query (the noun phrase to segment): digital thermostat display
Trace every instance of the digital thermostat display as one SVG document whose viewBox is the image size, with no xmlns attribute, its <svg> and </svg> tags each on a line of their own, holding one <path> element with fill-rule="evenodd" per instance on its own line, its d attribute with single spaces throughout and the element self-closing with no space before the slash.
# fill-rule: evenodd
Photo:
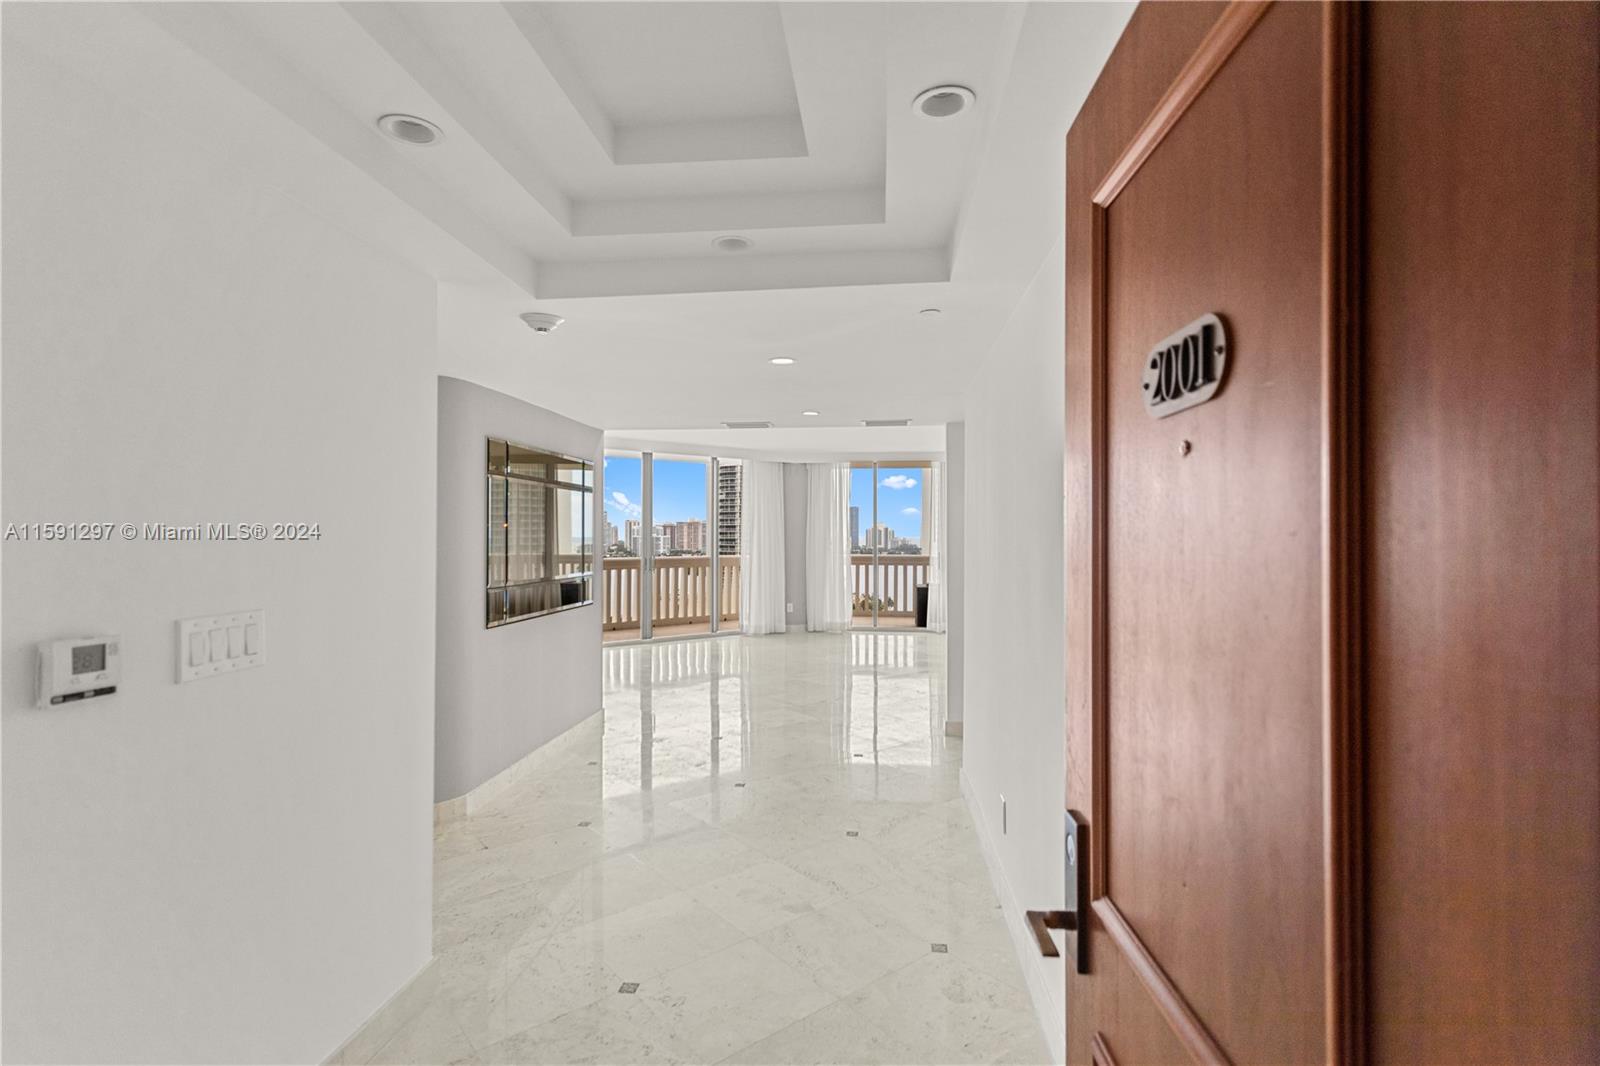
<svg viewBox="0 0 1600 1066">
<path fill-rule="evenodd" d="M 37 688 L 37 706 L 45 708 L 70 704 L 116 694 L 120 681 L 120 637 L 112 634 L 43 642 L 38 649 Z"/>
<path fill-rule="evenodd" d="M 71 674 L 76 675 L 104 671 L 106 663 L 106 644 L 101 644 L 74 646 L 71 651 Z"/>
</svg>

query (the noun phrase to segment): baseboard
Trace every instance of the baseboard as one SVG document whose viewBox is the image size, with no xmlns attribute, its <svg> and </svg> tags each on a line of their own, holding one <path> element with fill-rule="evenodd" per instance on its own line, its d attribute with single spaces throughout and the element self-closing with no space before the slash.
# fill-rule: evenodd
<svg viewBox="0 0 1600 1066">
<path fill-rule="evenodd" d="M 1047 965 L 1062 966 L 1061 959 L 1049 960 L 1042 957 L 1027 925 L 1024 908 L 1018 903 L 996 850 L 982 806 L 976 799 L 967 773 L 964 767 L 959 777 L 962 796 L 976 826 L 981 852 L 1002 909 L 1004 920 L 1018 955 L 1033 1006 L 1054 1063 L 1065 1063 L 1065 1006 L 1047 980 L 1043 967 Z"/>
<path fill-rule="evenodd" d="M 603 726 L 603 711 L 596 711 L 553 739 L 538 747 L 462 796 L 436 803 L 434 809 L 434 821 L 436 826 L 471 816 L 496 797 L 533 774 L 540 768 L 576 747 L 595 740 Z"/>
<path fill-rule="evenodd" d="M 947 720 L 944 729 L 945 735 L 952 737 L 963 737 L 964 733 L 964 722 L 961 720 Z"/>
<path fill-rule="evenodd" d="M 323 1061 L 323 1066 L 359 1066 L 368 1062 L 394 1035 L 402 1026 L 419 1012 L 434 995 L 439 980 L 435 956 L 431 958 L 348 1038 Z"/>
</svg>

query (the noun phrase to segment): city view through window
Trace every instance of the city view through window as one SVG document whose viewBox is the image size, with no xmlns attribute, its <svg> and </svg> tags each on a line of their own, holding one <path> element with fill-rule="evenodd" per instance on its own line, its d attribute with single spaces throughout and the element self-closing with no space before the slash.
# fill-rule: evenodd
<svg viewBox="0 0 1600 1066">
<path fill-rule="evenodd" d="M 613 453 L 605 458 L 603 510 L 600 535 L 605 601 L 605 636 L 609 641 L 738 630 L 741 569 L 742 465 L 736 461 L 650 456 L 651 500 L 647 511 L 644 492 L 645 456 Z M 718 557 L 715 580 L 712 571 L 713 537 Z M 647 568 L 642 560 L 647 553 L 654 561 Z"/>
<path fill-rule="evenodd" d="M 606 455 L 603 479 L 603 514 L 596 542 L 602 566 L 605 638 L 611 641 L 733 631 L 739 629 L 743 466 L 737 461 L 620 453 Z M 852 612 L 855 626 L 910 627 L 919 624 L 918 603 L 928 583 L 927 528 L 928 468 L 925 463 L 855 463 L 851 471 L 848 531 Z M 644 489 L 646 461 L 650 462 L 651 506 L 647 514 Z M 716 538 L 717 576 L 712 579 L 712 538 Z M 644 564 L 647 546 L 654 564 Z"/>
<path fill-rule="evenodd" d="M 928 466 L 921 464 L 858 463 L 851 470 L 849 530 L 851 557 L 851 588 L 852 612 L 856 626 L 901 627 L 917 625 L 918 588 L 928 583 L 925 526 Z"/>
</svg>

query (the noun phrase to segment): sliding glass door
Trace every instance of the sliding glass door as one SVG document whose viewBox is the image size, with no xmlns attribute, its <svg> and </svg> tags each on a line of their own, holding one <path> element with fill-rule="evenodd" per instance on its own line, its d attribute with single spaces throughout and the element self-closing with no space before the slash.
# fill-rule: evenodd
<svg viewBox="0 0 1600 1066">
<path fill-rule="evenodd" d="M 853 465 L 850 496 L 851 586 L 854 625 L 859 627 L 886 628 L 927 627 L 929 568 L 927 526 L 929 466 L 924 462 L 859 462 Z"/>
<path fill-rule="evenodd" d="M 683 459 L 652 456 L 652 515 L 653 559 L 651 565 L 652 636 L 662 637 L 711 632 L 712 581 L 708 499 L 710 464 L 706 459 Z"/>
<path fill-rule="evenodd" d="M 680 457 L 645 453 L 607 453 L 605 471 L 604 636 L 609 641 L 679 637 L 739 630 L 739 566 L 738 522 L 742 500 L 742 469 L 738 463 L 698 457 Z"/>
<path fill-rule="evenodd" d="M 640 639 L 647 622 L 648 596 L 645 591 L 644 557 L 647 544 L 644 532 L 648 527 L 644 517 L 644 460 L 639 453 L 608 453 L 604 459 L 602 482 L 604 508 L 601 530 L 603 638 L 608 641 Z"/>
</svg>

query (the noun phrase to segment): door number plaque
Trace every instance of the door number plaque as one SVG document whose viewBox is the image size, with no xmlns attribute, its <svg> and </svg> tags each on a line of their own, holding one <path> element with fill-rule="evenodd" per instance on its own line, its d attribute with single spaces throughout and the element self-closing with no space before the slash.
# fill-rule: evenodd
<svg viewBox="0 0 1600 1066">
<path fill-rule="evenodd" d="M 1146 409 L 1154 418 L 1163 418 L 1213 399 L 1221 385 L 1227 364 L 1227 341 L 1224 323 L 1215 313 L 1208 313 L 1156 345 L 1149 355 L 1142 376 L 1142 388 Z"/>
</svg>

